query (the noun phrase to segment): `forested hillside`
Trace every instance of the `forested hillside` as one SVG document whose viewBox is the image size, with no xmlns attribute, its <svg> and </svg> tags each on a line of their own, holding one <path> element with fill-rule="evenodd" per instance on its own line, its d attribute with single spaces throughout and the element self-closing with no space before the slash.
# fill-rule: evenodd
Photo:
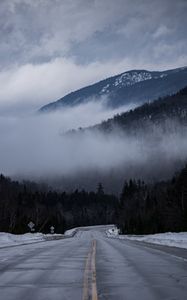
<svg viewBox="0 0 187 300">
<path fill-rule="evenodd" d="M 171 124 L 177 125 L 187 126 L 187 87 L 186 87 L 174 95 L 161 98 L 151 103 L 147 103 L 135 109 L 128 112 L 117 115 L 113 118 L 103 122 L 100 124 L 92 128 L 106 132 L 110 132 L 115 129 L 121 129 L 127 133 L 129 133 L 153 131 L 156 126 L 161 128 L 164 130 L 170 130 L 176 128 Z"/>
<path fill-rule="evenodd" d="M 103 144 L 108 142 L 108 148 L 104 151 L 107 153 L 108 149 L 114 149 L 110 158 L 110 163 L 115 160 L 120 163 L 113 166 L 105 172 L 87 172 L 86 176 L 81 173 L 77 180 L 82 187 L 91 187 L 85 184 L 93 181 L 95 185 L 97 179 L 103 183 L 107 191 L 118 193 L 123 182 L 124 178 L 129 179 L 134 178 L 152 182 L 169 179 L 177 171 L 184 166 L 187 159 L 187 87 L 176 94 L 158 99 L 151 103 L 147 103 L 133 110 L 116 116 L 95 126 L 69 131 L 67 135 L 74 137 L 78 140 L 89 138 L 90 136 L 96 139 L 104 141 Z M 72 182 L 75 182 L 74 176 Z M 71 179 L 68 181 L 71 183 Z"/>
</svg>

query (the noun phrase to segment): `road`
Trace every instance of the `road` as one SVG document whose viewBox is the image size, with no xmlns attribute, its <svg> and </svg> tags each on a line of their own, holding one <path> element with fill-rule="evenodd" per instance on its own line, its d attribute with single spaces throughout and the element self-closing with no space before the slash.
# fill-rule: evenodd
<svg viewBox="0 0 187 300">
<path fill-rule="evenodd" d="M 106 227 L 100 227 L 84 228 L 78 231 L 74 237 L 61 240 L 42 242 L 30 245 L 26 245 L 4 248 L 0 249 L 0 300 L 80 300 L 96 300 L 100 299 L 119 300 L 185 300 L 187 296 L 187 250 L 172 248 L 161 246 L 147 245 L 136 242 L 107 238 L 105 234 Z"/>
</svg>

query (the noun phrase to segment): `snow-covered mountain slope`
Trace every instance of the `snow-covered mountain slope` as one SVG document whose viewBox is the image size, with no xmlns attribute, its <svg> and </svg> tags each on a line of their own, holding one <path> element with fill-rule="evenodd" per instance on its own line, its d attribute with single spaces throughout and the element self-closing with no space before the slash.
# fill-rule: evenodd
<svg viewBox="0 0 187 300">
<path fill-rule="evenodd" d="M 162 72 L 141 70 L 135 70 L 129 71 L 113 77 L 108 78 L 99 82 L 76 91 L 69 94 L 56 101 L 46 105 L 41 108 L 39 112 L 48 112 L 60 109 L 64 107 L 70 107 L 78 105 L 92 101 L 103 101 L 105 105 L 114 108 L 122 106 L 130 103 L 141 104 L 145 102 L 154 100 L 160 97 L 174 93 L 181 89 L 187 85 L 187 67 L 183 67 L 185 68 L 180 68 Z"/>
<path fill-rule="evenodd" d="M 147 71 L 133 71 L 129 72 L 126 72 L 118 76 L 117 77 L 112 84 L 108 84 L 102 88 L 101 93 L 105 92 L 109 92 L 110 89 L 115 87 L 120 88 L 127 86 L 131 86 L 139 82 L 152 79 L 153 78 L 161 78 L 167 76 L 167 74 L 157 74 L 157 75 L 151 72 Z"/>
</svg>

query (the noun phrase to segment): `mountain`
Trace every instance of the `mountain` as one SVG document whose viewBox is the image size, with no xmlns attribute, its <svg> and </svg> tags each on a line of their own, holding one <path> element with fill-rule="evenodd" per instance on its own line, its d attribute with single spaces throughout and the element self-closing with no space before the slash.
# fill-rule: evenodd
<svg viewBox="0 0 187 300">
<path fill-rule="evenodd" d="M 71 93 L 70 93 L 56 101 L 48 104 L 40 108 L 39 112 L 49 112 L 61 109 L 65 107 L 71 107 L 93 101 L 102 101 L 109 107 L 116 108 L 131 103 L 136 104 L 140 104 L 168 95 L 175 93 L 187 85 L 187 67 L 175 69 L 161 72 L 142 70 L 133 70 L 111 77 L 89 86 L 80 89 Z"/>
</svg>

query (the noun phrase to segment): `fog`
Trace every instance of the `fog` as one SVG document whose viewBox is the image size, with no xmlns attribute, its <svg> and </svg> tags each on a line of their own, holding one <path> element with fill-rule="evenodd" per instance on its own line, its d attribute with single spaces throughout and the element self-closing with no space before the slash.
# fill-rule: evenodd
<svg viewBox="0 0 187 300">
<path fill-rule="evenodd" d="M 187 158 L 187 130 L 183 127 L 183 131 L 176 123 L 173 131 L 166 135 L 158 127 L 152 132 L 151 137 L 147 134 L 136 137 L 127 135 L 120 131 L 115 129 L 113 133 L 107 135 L 97 131 L 88 131 L 78 134 L 64 134 L 69 130 L 96 124 L 112 116 L 117 113 L 134 108 L 129 106 L 121 108 L 117 110 L 106 110 L 101 103 L 91 102 L 91 103 L 49 114 L 40 114 L 28 115 L 24 117 L 0 117 L 0 160 L 1 172 L 6 175 L 16 177 L 22 179 L 28 179 L 46 181 L 55 186 L 59 187 L 59 181 L 62 188 L 70 189 L 75 188 L 83 188 L 93 189 L 97 182 L 103 181 L 107 190 L 115 192 L 122 183 L 123 179 L 131 177 L 144 178 L 148 180 L 156 180 L 171 177 L 176 170 L 182 166 Z"/>
<path fill-rule="evenodd" d="M 134 107 L 135 105 L 128 106 L 113 110 L 108 110 L 100 103 L 93 102 L 72 108 L 67 108 L 57 112 L 46 114 L 41 114 L 37 113 L 23 117 L 17 116 L 12 116 L 0 117 L 0 160 L 1 172 L 10 175 L 22 174 L 24 176 L 41 176 L 61 174 L 69 174 L 81 167 L 88 167 L 92 164 L 100 165 L 99 160 L 98 153 L 102 147 L 104 152 L 107 145 L 102 136 L 88 136 L 81 139 L 74 137 L 73 139 L 63 135 L 69 130 L 81 127 L 86 127 L 100 122 L 116 114 Z M 112 156 L 112 150 L 108 149 Z"/>
</svg>

